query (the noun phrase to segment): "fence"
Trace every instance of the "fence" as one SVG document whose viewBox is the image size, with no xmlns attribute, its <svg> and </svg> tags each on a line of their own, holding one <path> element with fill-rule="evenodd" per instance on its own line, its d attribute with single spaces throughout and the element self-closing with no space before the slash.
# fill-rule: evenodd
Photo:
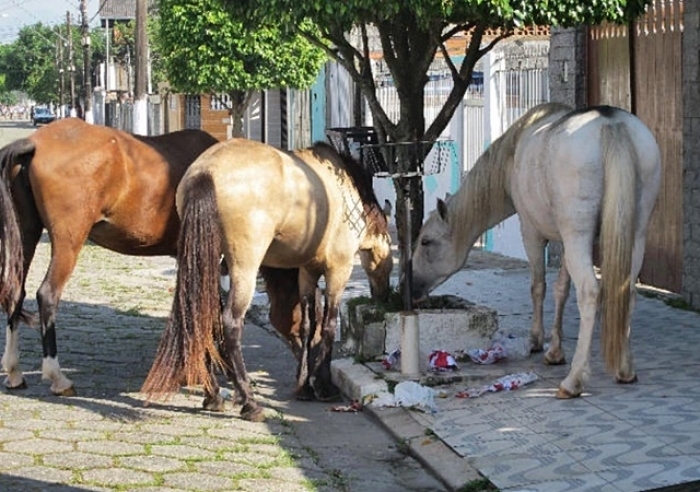
<svg viewBox="0 0 700 492">
<path fill-rule="evenodd" d="M 435 206 L 436 200 L 456 191 L 460 185 L 463 174 L 469 171 L 488 145 L 497 138 L 520 116 L 531 107 L 549 100 L 548 69 L 549 41 L 540 39 L 501 43 L 482 59 L 475 69 L 473 81 L 441 138 L 452 142 L 454 158 L 443 173 L 424 178 L 425 205 L 424 214 L 430 213 Z M 525 258 L 525 254 L 520 235 L 518 220 L 515 216 L 482 237 L 483 246 L 510 256 Z M 448 71 L 433 71 L 424 89 L 424 113 L 426 128 L 433 122 L 452 90 L 452 79 Z M 398 122 L 400 106 L 397 91 L 390 78 L 381 74 L 377 79 L 377 97 L 391 122 Z M 375 186 L 380 202 L 387 199 L 395 203 L 395 194 L 392 183 L 388 180 L 375 180 Z M 365 104 L 365 126 L 372 126 L 372 118 L 369 109 Z M 333 114 L 346 114 L 347 110 L 334 108 Z"/>
</svg>

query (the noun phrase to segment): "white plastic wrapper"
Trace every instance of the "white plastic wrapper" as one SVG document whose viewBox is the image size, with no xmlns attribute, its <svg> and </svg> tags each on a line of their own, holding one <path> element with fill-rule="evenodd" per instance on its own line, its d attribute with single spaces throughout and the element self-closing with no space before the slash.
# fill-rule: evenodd
<svg viewBox="0 0 700 492">
<path fill-rule="evenodd" d="M 399 407 L 412 408 L 431 413 L 437 412 L 437 408 L 434 401 L 435 394 L 435 390 L 429 387 L 423 386 L 418 383 L 411 381 L 405 381 L 397 384 L 393 395 L 389 393 L 382 394 L 372 401 L 372 405 L 379 407 Z"/>
<path fill-rule="evenodd" d="M 456 397 L 461 398 L 471 398 L 478 397 L 485 393 L 490 392 L 509 391 L 518 389 L 537 380 L 537 375 L 533 372 L 527 373 L 520 373 L 508 375 L 498 379 L 491 384 L 475 388 L 468 388 L 455 394 Z"/>
</svg>

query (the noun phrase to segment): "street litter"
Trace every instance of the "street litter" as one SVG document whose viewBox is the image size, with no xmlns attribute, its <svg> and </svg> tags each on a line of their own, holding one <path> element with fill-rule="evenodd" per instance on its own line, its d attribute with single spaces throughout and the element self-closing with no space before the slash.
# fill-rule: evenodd
<svg viewBox="0 0 700 492">
<path fill-rule="evenodd" d="M 373 400 L 371 404 L 378 407 L 398 407 L 413 408 L 424 412 L 433 413 L 438 410 L 434 402 L 434 398 L 436 394 L 435 390 L 431 388 L 412 381 L 404 381 L 397 384 L 394 390 L 394 394 L 386 392 L 381 393 Z"/>
<path fill-rule="evenodd" d="M 515 390 L 523 386 L 531 383 L 537 380 L 537 375 L 533 372 L 527 373 L 520 373 L 508 375 L 498 379 L 490 385 L 486 385 L 476 388 L 470 388 L 460 391 L 454 395 L 458 398 L 471 398 L 478 397 L 485 393 L 490 392 L 508 391 Z"/>
<path fill-rule="evenodd" d="M 330 411 L 339 412 L 347 412 L 356 413 L 362 411 L 363 407 L 362 403 L 358 400 L 353 399 L 349 405 L 340 405 L 332 407 Z"/>
<path fill-rule="evenodd" d="M 458 368 L 457 362 L 451 354 L 443 350 L 434 350 L 429 357 L 429 365 L 432 370 L 437 372 L 451 370 L 457 370 Z"/>
<path fill-rule="evenodd" d="M 487 349 L 476 349 L 467 351 L 467 354 L 474 363 L 479 364 L 492 364 L 506 358 L 513 360 L 522 359 L 529 356 L 530 350 L 529 340 L 527 338 L 519 337 L 509 334 L 509 335 L 500 337 L 493 341 L 491 347 Z"/>
<path fill-rule="evenodd" d="M 399 364 L 401 355 L 401 352 L 398 348 L 387 355 L 382 361 L 382 365 L 386 370 L 390 370 L 395 368 Z"/>
</svg>

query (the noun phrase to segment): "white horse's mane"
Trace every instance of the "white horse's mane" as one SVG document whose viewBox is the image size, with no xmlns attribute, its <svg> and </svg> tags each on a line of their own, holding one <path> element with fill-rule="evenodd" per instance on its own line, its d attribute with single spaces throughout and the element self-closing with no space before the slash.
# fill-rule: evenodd
<svg viewBox="0 0 700 492">
<path fill-rule="evenodd" d="M 513 214 L 515 210 L 508 193 L 508 180 L 514 159 L 515 149 L 524 130 L 541 120 L 555 113 L 572 111 L 570 107 L 559 103 L 546 103 L 532 108 L 512 124 L 499 138 L 495 140 L 479 158 L 470 171 L 464 175 L 460 189 L 447 201 L 448 211 L 454 230 L 456 244 L 470 246 L 474 238 L 466 237 L 477 230 L 479 234 Z"/>
</svg>

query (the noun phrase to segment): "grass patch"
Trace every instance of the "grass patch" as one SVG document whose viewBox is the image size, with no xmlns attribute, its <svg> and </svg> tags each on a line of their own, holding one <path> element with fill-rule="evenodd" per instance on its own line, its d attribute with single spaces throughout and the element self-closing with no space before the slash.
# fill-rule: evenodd
<svg viewBox="0 0 700 492">
<path fill-rule="evenodd" d="M 638 294 L 644 297 L 654 299 L 660 299 L 668 306 L 673 308 L 687 311 L 700 313 L 700 309 L 695 308 L 689 304 L 686 300 L 679 296 L 662 294 L 650 290 L 638 289 Z"/>
</svg>

